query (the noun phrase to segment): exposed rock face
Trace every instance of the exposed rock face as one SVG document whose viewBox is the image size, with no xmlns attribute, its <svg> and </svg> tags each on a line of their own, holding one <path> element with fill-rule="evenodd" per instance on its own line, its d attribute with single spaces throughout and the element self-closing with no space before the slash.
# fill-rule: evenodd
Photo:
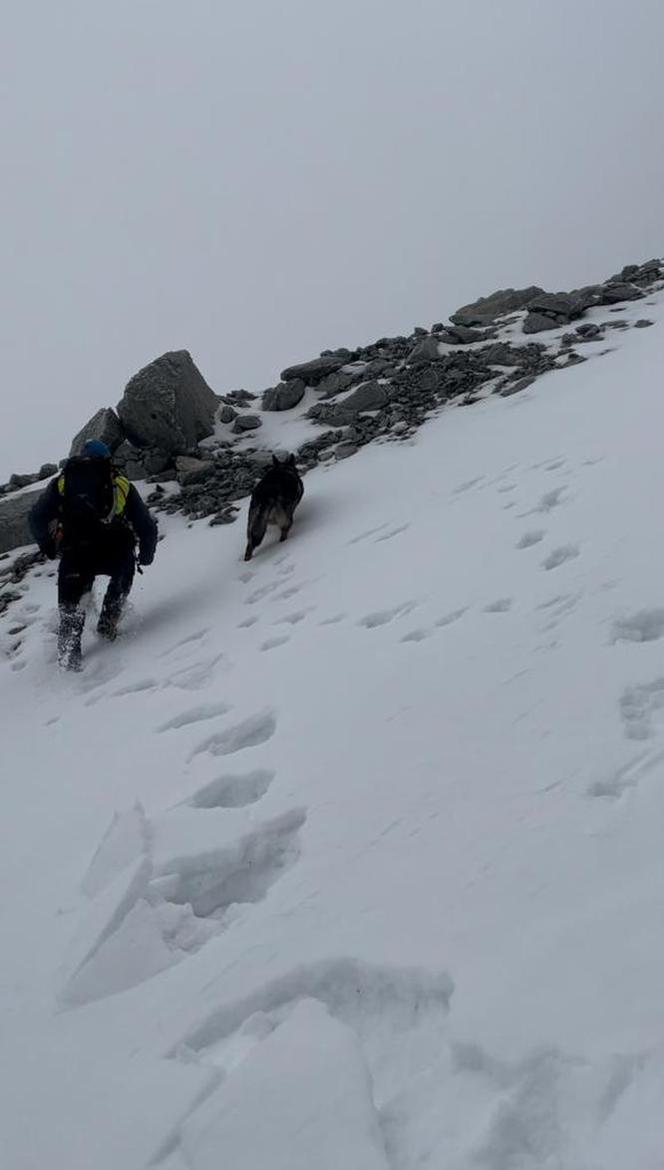
<svg viewBox="0 0 664 1170">
<path fill-rule="evenodd" d="M 499 317 L 509 313 L 527 308 L 530 302 L 545 291 L 537 286 L 531 286 L 527 288 L 499 290 L 470 304 L 462 307 L 449 317 L 455 325 L 470 326 L 491 324 Z"/>
<path fill-rule="evenodd" d="M 100 440 L 106 444 L 113 453 L 118 448 L 125 438 L 124 432 L 118 417 L 112 408 L 102 408 L 89 420 L 73 439 L 69 454 L 73 456 L 79 454 L 85 442 L 94 439 Z"/>
<path fill-rule="evenodd" d="M 39 496 L 40 492 L 32 492 L 13 496 L 0 500 L 0 554 L 25 545 L 29 545 L 34 543 L 28 523 L 29 512 Z"/>
<path fill-rule="evenodd" d="M 294 378 L 286 382 L 280 382 L 276 387 L 265 390 L 262 399 L 262 409 L 266 411 L 282 411 L 291 409 L 300 403 L 305 393 L 305 382 L 299 378 Z"/>
<path fill-rule="evenodd" d="M 156 448 L 170 454 L 184 454 L 199 442 L 213 433 L 215 413 L 218 405 L 218 398 L 206 382 L 187 351 L 177 351 L 164 354 L 144 368 L 130 380 L 118 408 L 119 418 L 126 433 L 135 446 Z"/>
</svg>

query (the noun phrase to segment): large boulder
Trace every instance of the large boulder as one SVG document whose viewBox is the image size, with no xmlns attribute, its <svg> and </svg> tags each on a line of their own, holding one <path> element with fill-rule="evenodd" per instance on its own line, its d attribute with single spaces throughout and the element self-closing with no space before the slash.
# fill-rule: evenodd
<svg viewBox="0 0 664 1170">
<path fill-rule="evenodd" d="M 262 399 L 262 410 L 267 411 L 282 411 L 290 409 L 299 404 L 305 393 L 305 383 L 302 379 L 294 378 L 287 382 L 280 382 L 277 386 L 264 391 Z"/>
<path fill-rule="evenodd" d="M 0 500 L 0 553 L 7 552 L 15 548 L 35 543 L 28 524 L 28 515 L 41 492 L 27 492 L 20 495 L 16 495 Z"/>
<path fill-rule="evenodd" d="M 85 442 L 95 439 L 104 442 L 113 453 L 118 448 L 125 438 L 123 429 L 116 413 L 112 408 L 100 408 L 73 439 L 69 454 L 73 456 L 79 454 Z"/>
<path fill-rule="evenodd" d="M 602 295 L 602 304 L 607 305 L 617 304 L 623 301 L 640 299 L 644 295 L 641 289 L 632 283 L 620 281 L 610 282 L 603 286 Z"/>
<path fill-rule="evenodd" d="M 476 326 L 483 326 L 491 323 L 505 314 L 526 308 L 533 299 L 545 291 L 538 286 L 532 286 L 522 289 L 514 289 L 498 290 L 488 296 L 462 307 L 449 317 L 455 325 Z"/>
<path fill-rule="evenodd" d="M 155 448 L 171 454 L 185 453 L 213 432 L 218 399 L 197 368 L 189 352 L 183 350 L 164 354 L 137 373 L 128 383 L 118 409 L 120 420 L 129 438 L 136 446 Z"/>
</svg>

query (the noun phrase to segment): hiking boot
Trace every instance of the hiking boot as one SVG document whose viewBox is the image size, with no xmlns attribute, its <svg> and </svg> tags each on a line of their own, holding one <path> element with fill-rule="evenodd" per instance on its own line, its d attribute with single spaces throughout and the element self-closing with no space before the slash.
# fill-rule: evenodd
<svg viewBox="0 0 664 1170">
<path fill-rule="evenodd" d="M 60 623 L 58 635 L 58 663 L 63 669 L 77 671 L 82 670 L 82 660 L 81 641 L 85 615 L 79 610 L 61 609 Z"/>
<path fill-rule="evenodd" d="M 100 636 L 109 641 L 113 641 L 117 638 L 119 615 L 102 611 L 97 624 L 97 632 Z"/>
</svg>

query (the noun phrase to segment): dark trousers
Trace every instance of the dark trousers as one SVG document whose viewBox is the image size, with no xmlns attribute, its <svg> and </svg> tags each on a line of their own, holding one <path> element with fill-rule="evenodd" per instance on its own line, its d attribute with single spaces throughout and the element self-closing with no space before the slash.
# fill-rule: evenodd
<svg viewBox="0 0 664 1170">
<path fill-rule="evenodd" d="M 135 556 L 133 540 L 127 540 L 123 532 L 124 539 L 109 539 L 105 544 L 66 546 L 63 550 L 59 566 L 58 585 L 58 600 L 60 607 L 71 610 L 77 607 L 83 595 L 91 590 L 95 579 L 99 574 L 110 578 L 103 605 L 103 611 L 117 618 L 132 585 L 135 569 Z"/>
</svg>

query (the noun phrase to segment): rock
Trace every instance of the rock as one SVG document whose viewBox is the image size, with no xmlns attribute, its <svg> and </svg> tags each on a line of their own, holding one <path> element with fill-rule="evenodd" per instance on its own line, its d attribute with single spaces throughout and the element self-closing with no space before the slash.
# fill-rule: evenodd
<svg viewBox="0 0 664 1170">
<path fill-rule="evenodd" d="M 244 415 L 238 415 L 233 425 L 233 433 L 239 434 L 259 428 L 262 424 L 262 420 L 256 415 L 246 414 Z"/>
<path fill-rule="evenodd" d="M 333 448 L 327 448 L 319 451 L 318 456 L 318 462 L 324 463 L 332 460 L 335 456 L 335 452 Z"/>
<path fill-rule="evenodd" d="M 600 326 L 594 323 L 588 322 L 576 327 L 575 333 L 585 340 L 592 340 L 601 337 L 602 333 Z"/>
<path fill-rule="evenodd" d="M 498 290 L 486 297 L 480 298 L 476 301 L 462 307 L 449 317 L 455 325 L 462 325 L 469 326 L 490 324 L 498 318 L 508 313 L 527 308 L 530 302 L 537 296 L 543 294 L 544 290 L 537 286 L 532 286 L 522 289 L 514 289 Z"/>
<path fill-rule="evenodd" d="M 359 449 L 357 444 L 350 442 L 341 442 L 334 450 L 335 458 L 339 460 L 347 458 L 355 454 Z"/>
<path fill-rule="evenodd" d="M 532 313 L 528 312 L 523 324 L 523 334 L 531 334 L 559 328 L 562 322 L 556 320 L 550 316 L 538 313 Z"/>
<path fill-rule="evenodd" d="M 440 339 L 449 344 L 468 344 L 487 340 L 495 335 L 495 330 L 486 329 L 482 330 L 474 329 L 464 325 L 454 325 L 445 328 Z"/>
<path fill-rule="evenodd" d="M 141 452 L 141 462 L 148 475 L 160 475 L 172 466 L 172 456 L 165 452 L 156 449 L 148 451 Z"/>
<path fill-rule="evenodd" d="M 9 551 L 15 548 L 35 543 L 28 524 L 29 512 L 41 493 L 36 491 L 0 500 L 0 553 Z"/>
<path fill-rule="evenodd" d="M 10 604 L 21 599 L 22 595 L 18 590 L 4 589 L 0 591 L 0 615 L 4 613 Z"/>
<path fill-rule="evenodd" d="M 346 390 L 357 380 L 358 374 L 346 372 L 341 371 L 327 375 L 324 379 L 320 381 L 317 387 L 318 391 L 328 398 Z"/>
<path fill-rule="evenodd" d="M 224 395 L 225 400 L 232 405 L 243 406 L 255 400 L 256 395 L 247 391 L 244 389 L 238 389 L 240 390 L 230 392 Z"/>
<path fill-rule="evenodd" d="M 558 324 L 567 324 L 583 314 L 583 307 L 572 294 L 562 293 L 544 293 L 537 296 L 529 303 L 528 308 L 530 314 L 538 314 L 550 317 Z"/>
<path fill-rule="evenodd" d="M 114 453 L 113 460 L 116 466 L 131 480 L 140 480 L 144 478 L 146 473 L 142 460 L 142 451 L 127 440 L 124 440 Z"/>
<path fill-rule="evenodd" d="M 280 377 L 281 381 L 287 382 L 296 379 L 301 379 L 306 385 L 317 386 L 328 374 L 337 372 L 349 361 L 352 355 L 347 349 L 327 356 L 323 356 L 314 360 L 289 367 L 282 371 Z"/>
<path fill-rule="evenodd" d="M 209 476 L 214 474 L 214 462 L 210 459 L 197 459 L 192 455 L 176 455 L 175 460 L 175 478 L 184 487 L 189 487 L 189 484 L 202 482 L 209 479 Z"/>
<path fill-rule="evenodd" d="M 228 403 L 223 403 L 218 411 L 217 416 L 219 420 L 222 424 L 227 424 L 232 422 L 238 417 L 238 411 L 233 406 Z"/>
<path fill-rule="evenodd" d="M 635 322 L 634 327 L 637 328 L 644 328 L 652 326 L 655 323 L 651 320 L 647 319 L 640 319 Z"/>
<path fill-rule="evenodd" d="M 140 447 L 155 447 L 171 454 L 182 454 L 213 433 L 218 398 L 206 382 L 187 351 L 183 350 L 164 354 L 137 373 L 128 383 L 123 397 L 118 406 L 118 414 L 125 431 L 134 444 Z"/>
<path fill-rule="evenodd" d="M 369 381 L 360 385 L 343 400 L 339 405 L 343 411 L 355 413 L 378 410 L 387 405 L 389 398 L 386 388 L 376 381 Z"/>
<path fill-rule="evenodd" d="M 123 441 L 125 437 L 124 431 L 117 415 L 112 408 L 100 408 L 77 434 L 71 444 L 69 455 L 73 456 L 78 454 L 86 441 L 96 439 L 105 443 L 113 453 Z"/>
<path fill-rule="evenodd" d="M 262 409 L 266 411 L 284 411 L 297 406 L 304 396 L 306 388 L 305 383 L 302 379 L 294 378 L 287 382 L 280 382 L 276 387 L 265 390 L 262 399 Z"/>
<path fill-rule="evenodd" d="M 41 481 L 52 477 L 58 473 L 58 464 L 47 463 L 42 465 L 37 475 L 37 480 Z"/>
<path fill-rule="evenodd" d="M 229 506 L 215 513 L 209 521 L 209 526 L 218 526 L 233 523 L 237 518 L 238 508 L 233 506 Z"/>
<path fill-rule="evenodd" d="M 634 264 L 632 265 L 628 265 L 623 268 L 620 274 L 620 279 L 624 282 L 630 282 L 635 275 L 639 272 L 639 265 Z"/>
<path fill-rule="evenodd" d="M 500 390 L 500 397 L 508 397 L 518 393 L 524 390 L 534 383 L 536 377 L 532 376 L 521 378 L 514 382 L 509 383 Z"/>
<path fill-rule="evenodd" d="M 408 355 L 406 361 L 411 362 L 422 361 L 427 362 L 436 360 L 440 357 L 439 344 L 441 339 L 427 336 L 417 342 Z"/>
<path fill-rule="evenodd" d="M 610 282 L 603 286 L 602 304 L 607 305 L 611 305 L 623 301 L 629 301 L 642 298 L 643 292 L 635 284 L 619 281 L 614 282 Z"/>
<path fill-rule="evenodd" d="M 22 474 L 13 473 L 10 477 L 8 487 L 9 491 L 15 491 L 31 485 L 37 482 L 38 476 L 36 473 Z"/>
</svg>

